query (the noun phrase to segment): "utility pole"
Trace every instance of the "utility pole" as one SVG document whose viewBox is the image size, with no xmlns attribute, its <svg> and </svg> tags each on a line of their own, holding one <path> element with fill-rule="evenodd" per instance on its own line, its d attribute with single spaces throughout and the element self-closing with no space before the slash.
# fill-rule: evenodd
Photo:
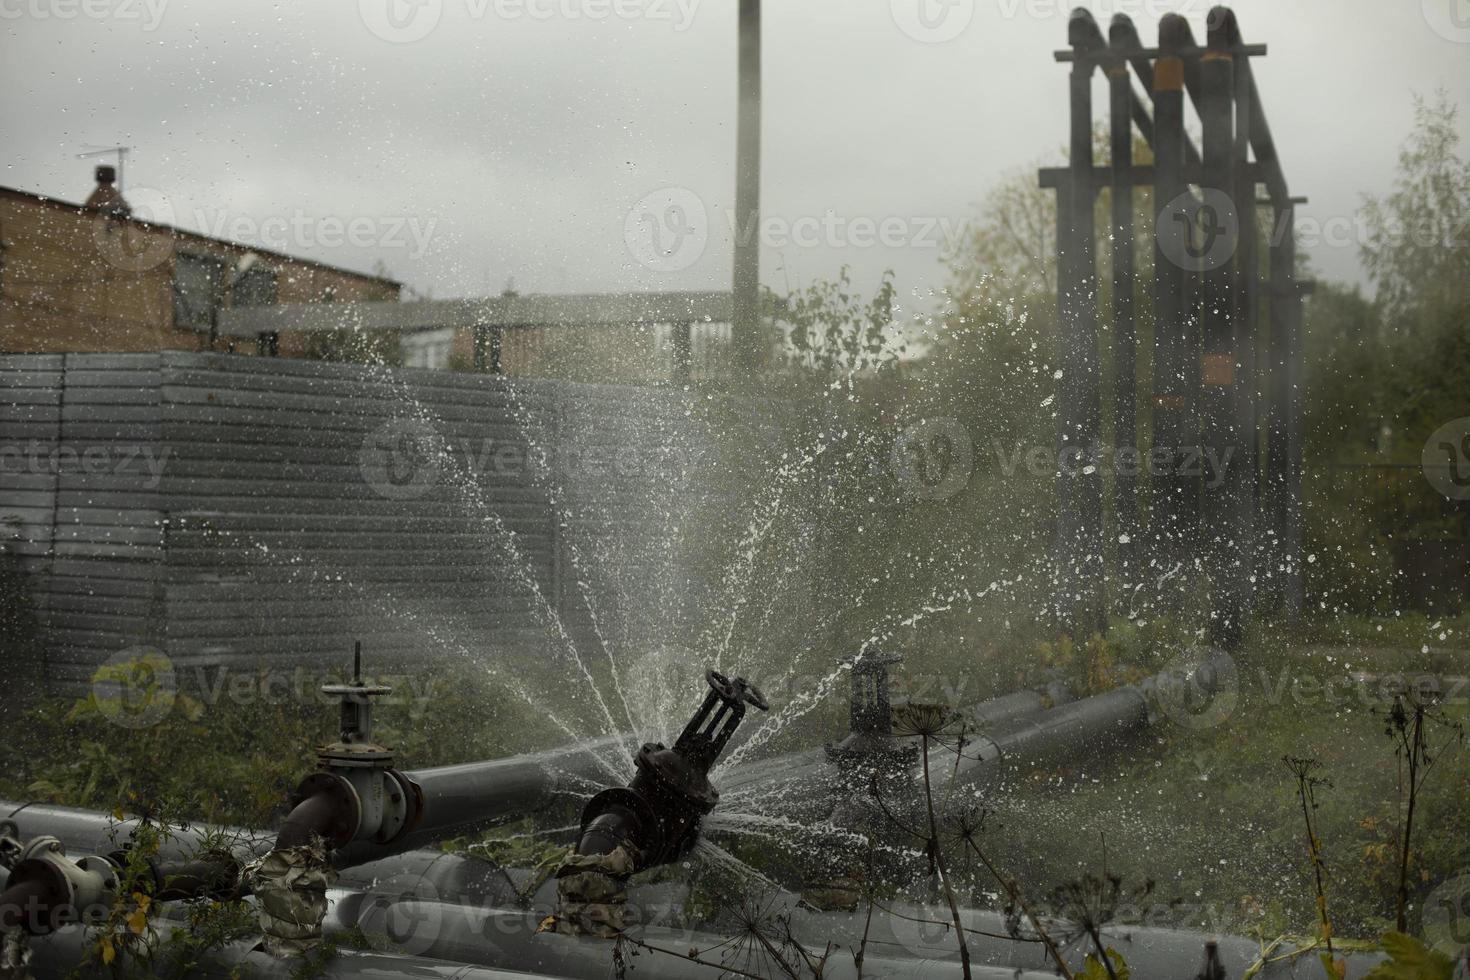
<svg viewBox="0 0 1470 980">
<path fill-rule="evenodd" d="M 762 353 L 759 332 L 759 267 L 761 79 L 761 0 L 739 0 L 738 75 L 738 97 L 735 207 L 736 213 L 733 280 L 733 345 L 737 371 L 752 373 L 761 365 Z"/>
</svg>

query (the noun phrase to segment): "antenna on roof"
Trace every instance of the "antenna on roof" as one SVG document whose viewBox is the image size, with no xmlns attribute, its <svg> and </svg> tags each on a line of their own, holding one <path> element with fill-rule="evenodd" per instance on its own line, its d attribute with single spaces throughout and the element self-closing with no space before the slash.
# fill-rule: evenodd
<svg viewBox="0 0 1470 980">
<path fill-rule="evenodd" d="M 123 192 L 124 163 L 127 155 L 131 150 L 131 146 L 111 146 L 79 153 L 74 156 L 79 159 L 106 155 L 115 153 L 117 158 L 116 169 L 116 184 L 119 194 Z"/>
</svg>

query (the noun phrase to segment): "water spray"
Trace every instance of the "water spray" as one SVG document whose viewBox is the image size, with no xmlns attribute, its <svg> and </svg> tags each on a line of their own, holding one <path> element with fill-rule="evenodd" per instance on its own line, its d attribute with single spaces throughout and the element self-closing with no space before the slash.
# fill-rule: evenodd
<svg viewBox="0 0 1470 980">
<path fill-rule="evenodd" d="M 558 871 L 559 899 L 558 931 L 612 935 L 622 929 L 626 897 L 623 886 L 634 873 L 676 860 L 689 852 L 697 840 L 700 820 L 718 804 L 719 792 L 708 779 L 710 771 L 744 717 L 748 705 L 764 711 L 770 707 L 759 690 L 740 677 L 730 678 L 712 669 L 705 672 L 710 691 L 671 748 L 656 742 L 644 743 L 635 756 L 636 773 L 627 786 L 605 789 L 593 797 L 584 808 L 577 848 Z"/>
</svg>

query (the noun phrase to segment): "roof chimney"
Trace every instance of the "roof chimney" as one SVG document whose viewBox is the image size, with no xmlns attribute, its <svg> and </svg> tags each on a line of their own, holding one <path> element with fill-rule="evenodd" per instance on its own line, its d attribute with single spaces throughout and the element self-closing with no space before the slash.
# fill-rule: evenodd
<svg viewBox="0 0 1470 980">
<path fill-rule="evenodd" d="M 131 213 L 131 208 L 114 185 L 116 181 L 116 168 L 111 165 L 98 165 L 95 170 L 97 185 L 83 206 L 85 210 L 95 211 L 114 218 L 128 218 Z"/>
</svg>

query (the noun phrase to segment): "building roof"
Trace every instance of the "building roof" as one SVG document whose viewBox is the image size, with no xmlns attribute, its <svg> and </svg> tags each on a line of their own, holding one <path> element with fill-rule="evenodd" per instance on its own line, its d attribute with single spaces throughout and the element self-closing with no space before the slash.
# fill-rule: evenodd
<svg viewBox="0 0 1470 980">
<path fill-rule="evenodd" d="M 133 217 L 114 218 L 144 228 L 151 228 L 166 231 L 181 239 L 211 243 L 242 252 L 249 252 L 287 262 L 310 266 L 361 279 L 400 288 L 403 284 L 395 279 L 354 270 L 256 245 L 210 236 L 160 222 L 151 222 Z M 41 204 L 81 215 L 92 213 L 85 205 L 68 202 L 37 193 L 0 185 L 0 194 L 22 198 Z"/>
</svg>

